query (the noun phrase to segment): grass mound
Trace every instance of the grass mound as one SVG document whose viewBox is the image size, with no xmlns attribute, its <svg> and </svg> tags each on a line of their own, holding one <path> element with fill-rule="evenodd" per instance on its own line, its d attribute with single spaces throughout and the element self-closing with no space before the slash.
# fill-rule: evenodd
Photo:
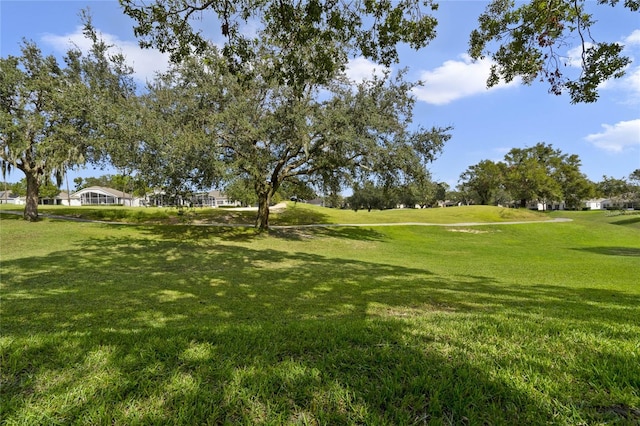
<svg viewBox="0 0 640 426">
<path fill-rule="evenodd" d="M 287 224 L 292 222 L 305 223 L 364 224 L 399 223 L 431 223 L 442 224 L 479 222 L 484 223 L 514 221 L 537 221 L 549 219 L 546 215 L 525 209 L 513 209 L 491 206 L 465 206 L 445 208 L 380 210 L 362 211 L 331 209 L 305 204 L 297 204 L 289 203 L 285 212 L 274 217 L 274 224 Z"/>
<path fill-rule="evenodd" d="M 484 223 L 514 221 L 538 221 L 548 219 L 546 215 L 525 209 L 512 209 L 490 206 L 467 206 L 446 208 L 377 210 L 369 212 L 325 208 L 308 204 L 288 202 L 285 209 L 274 209 L 270 216 L 270 224 L 277 226 L 307 225 L 314 224 L 371 224 L 394 223 L 429 223 L 442 224 L 476 222 Z M 183 209 L 171 208 L 96 207 L 92 206 L 75 207 L 53 206 L 40 206 L 40 213 L 89 220 L 108 221 L 139 224 L 213 224 L 250 225 L 255 222 L 256 212 L 227 209 L 199 208 L 187 208 Z"/>
</svg>

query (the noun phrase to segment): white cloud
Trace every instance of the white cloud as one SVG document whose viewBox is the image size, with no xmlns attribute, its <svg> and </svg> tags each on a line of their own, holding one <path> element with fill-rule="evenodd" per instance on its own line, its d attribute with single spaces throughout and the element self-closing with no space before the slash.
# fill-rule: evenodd
<svg viewBox="0 0 640 426">
<path fill-rule="evenodd" d="M 567 61 L 566 65 L 572 66 L 578 68 L 582 68 L 582 58 L 583 48 L 586 52 L 586 50 L 594 46 L 594 43 L 585 42 L 584 46 L 582 45 L 577 46 L 571 49 L 567 53 Z"/>
<path fill-rule="evenodd" d="M 627 74 L 623 80 L 623 85 L 626 90 L 632 92 L 636 97 L 640 97 L 640 66 L 627 70 Z"/>
<path fill-rule="evenodd" d="M 635 29 L 630 35 L 625 38 L 623 42 L 625 46 L 636 45 L 640 45 L 640 29 Z"/>
<path fill-rule="evenodd" d="M 582 67 L 582 55 L 583 49 L 586 50 L 596 45 L 589 42 L 585 42 L 584 45 L 580 44 L 572 48 L 567 51 L 567 65 L 575 67 Z M 625 50 L 629 50 L 629 48 L 636 45 L 640 45 L 640 29 L 636 29 L 628 36 L 617 43 L 625 46 Z"/>
<path fill-rule="evenodd" d="M 597 147 L 612 152 L 619 153 L 627 148 L 640 147 L 640 119 L 626 121 L 621 121 L 613 125 L 606 124 L 602 124 L 603 132 L 591 134 L 585 137 L 585 140 L 593 144 Z"/>
<path fill-rule="evenodd" d="M 154 49 L 143 49 L 134 41 L 129 41 L 121 40 L 116 36 L 105 33 L 99 33 L 99 36 L 104 40 L 106 44 L 113 46 L 113 53 L 122 53 L 126 58 L 127 63 L 133 67 L 135 72 L 133 77 L 140 82 L 144 83 L 153 79 L 157 72 L 163 72 L 168 69 L 169 61 L 169 55 L 160 52 Z M 84 52 L 87 52 L 91 46 L 91 41 L 86 38 L 83 34 L 82 27 L 77 27 L 73 33 L 62 35 L 47 34 L 43 36 L 43 41 L 61 52 L 65 52 L 70 48 L 76 46 Z"/>
<path fill-rule="evenodd" d="M 387 69 L 376 63 L 363 57 L 359 57 L 350 60 L 347 65 L 345 72 L 347 77 L 351 80 L 357 83 L 370 79 L 374 76 L 382 76 Z"/>
<path fill-rule="evenodd" d="M 461 98 L 475 95 L 503 88 L 514 86 L 520 84 L 518 79 L 506 84 L 502 83 L 487 90 L 486 84 L 492 62 L 488 59 L 473 61 L 469 55 L 464 54 L 460 56 L 461 60 L 448 60 L 436 69 L 422 72 L 420 78 L 424 85 L 414 89 L 413 93 L 418 100 L 437 105 L 444 105 Z"/>
<path fill-rule="evenodd" d="M 634 47 L 640 47 L 640 29 L 636 29 L 622 41 L 625 46 L 625 54 L 631 57 L 633 63 L 626 69 L 626 74 L 622 79 L 620 83 L 621 88 L 623 89 L 628 96 L 629 101 L 627 102 L 634 104 L 640 102 L 640 67 L 633 56 Z"/>
</svg>

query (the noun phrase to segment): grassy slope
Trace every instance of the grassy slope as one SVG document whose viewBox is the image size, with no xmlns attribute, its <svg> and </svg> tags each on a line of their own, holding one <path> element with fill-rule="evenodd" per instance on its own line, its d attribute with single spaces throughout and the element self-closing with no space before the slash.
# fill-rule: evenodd
<svg viewBox="0 0 640 426">
<path fill-rule="evenodd" d="M 355 212 L 351 210 L 330 209 L 306 204 L 289 203 L 287 210 L 274 209 L 270 217 L 272 225 L 321 224 L 354 224 L 365 223 L 369 224 L 415 222 L 437 223 L 476 222 L 498 222 L 520 220 L 536 221 L 546 219 L 545 215 L 523 209 L 509 209 L 487 206 L 469 206 L 457 208 L 437 209 L 409 209 L 362 211 Z M 166 224 L 199 223 L 250 224 L 255 221 L 256 212 L 252 211 L 235 211 L 230 209 L 194 208 L 180 211 L 174 208 L 159 208 L 101 207 L 88 206 L 78 207 L 50 206 L 40 206 L 39 210 L 41 214 L 49 214 L 104 221 L 112 221 L 141 224 L 145 223 Z M 22 210 L 20 206 L 0 205 L 0 210 Z"/>
<path fill-rule="evenodd" d="M 316 206 L 289 203 L 287 209 L 282 213 L 274 215 L 273 224 L 308 223 L 369 224 L 394 223 L 448 223 L 471 222 L 497 222 L 527 220 L 531 221 L 546 220 L 546 216 L 535 212 L 523 209 L 510 209 L 488 206 L 470 206 L 441 209 L 409 209 L 358 211 L 334 209 L 328 209 Z"/>
<path fill-rule="evenodd" d="M 279 230 L 265 237 L 237 228 L 142 226 L 123 227 L 47 220 L 33 224 L 2 216 L 0 231 L 2 250 L 1 416 L 7 424 L 79 423 L 243 423 L 406 424 L 427 422 L 450 424 L 594 424 L 612 422 L 634 424 L 640 417 L 640 346 L 640 240 L 636 217 L 609 217 L 596 212 L 571 214 L 575 222 L 500 226 L 443 228 L 415 226 Z M 468 215 L 456 219 L 431 217 L 424 221 L 478 222 L 478 212 L 467 209 Z M 324 220 L 345 223 L 351 211 Z M 300 209 L 300 216 L 316 216 L 324 211 Z M 459 215 L 461 208 L 432 211 Z M 286 223 L 309 221 L 291 216 Z"/>
</svg>

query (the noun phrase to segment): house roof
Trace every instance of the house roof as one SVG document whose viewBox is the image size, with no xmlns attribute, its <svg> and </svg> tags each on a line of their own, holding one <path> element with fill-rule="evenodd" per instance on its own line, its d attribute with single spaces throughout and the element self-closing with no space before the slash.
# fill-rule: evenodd
<svg viewBox="0 0 640 426">
<path fill-rule="evenodd" d="M 225 199 L 228 198 L 222 191 L 218 190 L 210 190 L 212 191 L 204 192 L 199 192 L 194 195 L 201 196 L 208 196 L 208 197 L 220 199 L 221 198 Z"/>
<path fill-rule="evenodd" d="M 211 190 L 213 191 L 209 191 L 208 194 L 210 197 L 221 198 L 227 198 L 226 195 L 219 190 Z"/>
<path fill-rule="evenodd" d="M 97 186 L 92 186 L 90 187 L 84 188 L 72 194 L 72 198 L 76 198 L 85 193 L 92 192 L 96 192 L 101 193 L 119 198 L 132 198 L 131 195 L 121 191 L 110 188 Z"/>
<path fill-rule="evenodd" d="M 6 190 L 8 191 L 0 191 L 0 199 L 6 199 L 13 198 L 17 198 L 17 196 L 13 195 L 13 194 L 11 190 Z"/>
<path fill-rule="evenodd" d="M 60 192 L 55 198 L 57 199 L 66 200 L 70 198 L 73 199 L 77 199 L 80 197 L 74 193 L 74 194 L 69 195 L 66 191 L 60 191 Z"/>
</svg>

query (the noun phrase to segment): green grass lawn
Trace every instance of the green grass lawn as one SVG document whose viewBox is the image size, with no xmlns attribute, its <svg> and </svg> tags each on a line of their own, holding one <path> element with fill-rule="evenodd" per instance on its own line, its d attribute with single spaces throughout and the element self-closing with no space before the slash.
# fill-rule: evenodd
<svg viewBox="0 0 640 426">
<path fill-rule="evenodd" d="M 29 224 L 15 216 L 1 215 L 0 421 L 6 424 L 449 424 L 556 424 L 560 425 L 637 424 L 640 420 L 640 216 L 610 216 L 602 212 L 557 212 L 550 217 L 570 217 L 573 222 L 451 227 L 381 226 L 280 229 L 261 235 L 248 228 L 145 224 L 123 226 L 47 219 Z M 347 212 L 298 205 L 274 216 L 273 224 L 422 222 L 449 223 L 502 220 L 549 219 L 549 215 L 492 208 L 455 208 L 402 212 Z"/>
</svg>

